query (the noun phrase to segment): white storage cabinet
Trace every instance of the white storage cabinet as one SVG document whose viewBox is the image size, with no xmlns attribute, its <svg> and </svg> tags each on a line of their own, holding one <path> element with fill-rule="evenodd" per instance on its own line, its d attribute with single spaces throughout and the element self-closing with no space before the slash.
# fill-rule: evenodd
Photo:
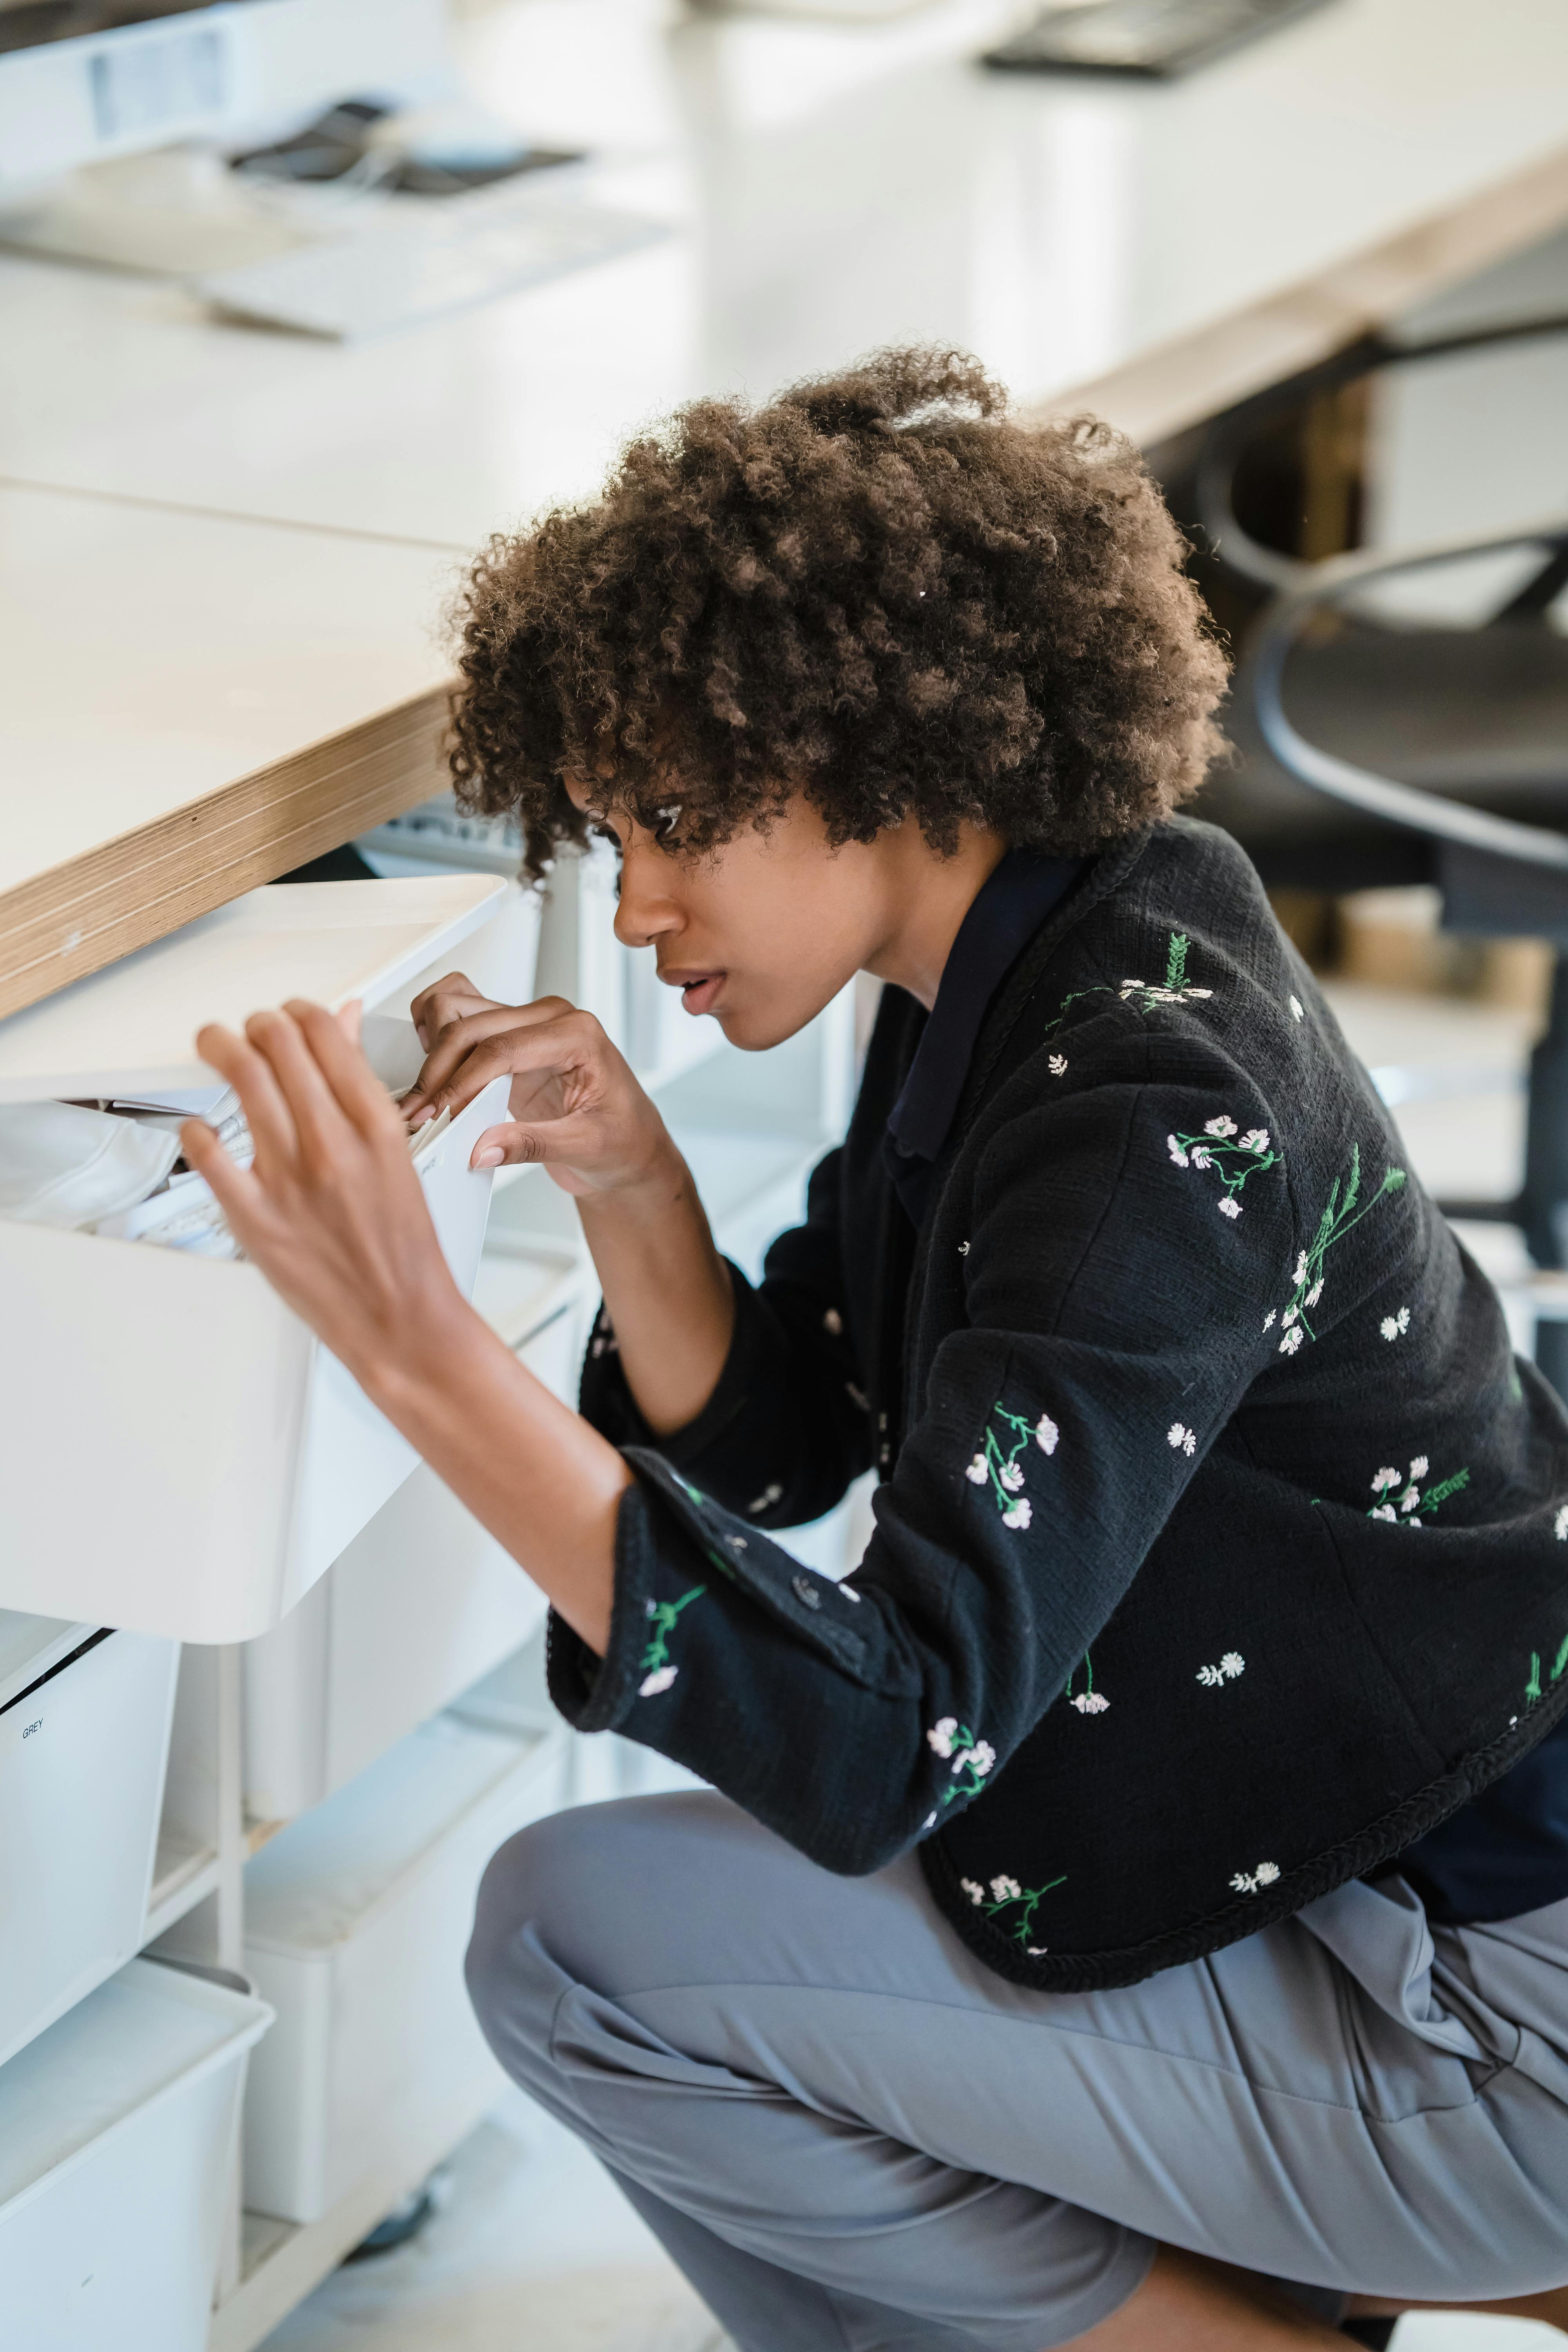
<svg viewBox="0 0 1568 2352">
<path fill-rule="evenodd" d="M 500 1737 L 441 1715 L 416 1730 L 332 1798 L 279 1833 L 247 1866 L 245 1968 L 279 2018 L 252 2070 L 243 2130 L 245 2197 L 250 2210 L 302 2224 L 315 2221 L 401 2147 L 447 2149 L 477 2122 L 505 2084 L 470 2011 L 462 1969 L 479 1880 L 492 1853 L 514 1830 L 558 1807 L 563 1790 L 564 1727 L 527 1738 Z"/>
<path fill-rule="evenodd" d="M 0 1612 L 0 2063 L 6 2060 L 135 1954 L 141 1945 L 159 1825 L 179 1652 L 176 1643 L 157 1638 Z"/>
<path fill-rule="evenodd" d="M 0 1369 L 0 1460 L 7 1498 L 0 1605 L 207 1643 L 241 1641 L 278 1622 L 413 1469 L 416 1456 L 253 1266 L 88 1234 L 0 1223 L 0 1286 L 6 1299 L 6 1345 Z M 206 1018 L 237 1025 L 252 1009 L 301 993 L 335 1007 L 355 997 L 372 1007 L 497 912 L 508 888 L 491 877 L 275 887 L 258 891 L 0 1024 L 0 1100 L 145 1095 L 211 1087 L 213 1075 L 194 1058 L 193 1032 Z M 498 1080 L 416 1161 L 447 1259 L 466 1292 L 478 1267 L 492 1180 L 467 1164 L 477 1134 L 504 1114 L 505 1083 Z M 388 1083 L 407 1084 L 423 1055 L 408 1022 L 366 1021 L 367 1051 Z"/>
<path fill-rule="evenodd" d="M 0 2339 L 17 2352 L 205 2352 L 223 2219 L 226 2209 L 247 2054 L 270 2021 L 260 2000 L 141 1958 L 125 1967 L 0 2069 Z"/>
</svg>

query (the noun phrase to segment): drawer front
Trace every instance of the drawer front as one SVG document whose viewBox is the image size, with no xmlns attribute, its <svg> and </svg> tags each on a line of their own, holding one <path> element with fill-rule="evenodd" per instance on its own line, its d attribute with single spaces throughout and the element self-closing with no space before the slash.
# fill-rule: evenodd
<svg viewBox="0 0 1568 2352">
<path fill-rule="evenodd" d="M 115 1633 L 0 1714 L 0 2064 L 132 1958 L 140 1946 L 160 1818 L 178 1653 L 176 1643 L 143 1635 Z"/>
<path fill-rule="evenodd" d="M 143 1631 L 200 1643 L 246 1640 L 275 1625 L 414 1468 L 416 1455 L 252 1267 L 132 1243 L 0 1222 L 0 1296 L 5 1299 L 5 1348 L 0 1351 L 0 1468 L 7 1495 L 5 1544 L 0 1548 L 0 1607 Z M 471 1292 L 482 1241 L 492 1178 L 467 1165 L 477 1135 L 504 1116 L 506 1081 L 498 1079 L 447 1131 L 422 1173 L 432 1215 L 461 1289 Z"/>
</svg>

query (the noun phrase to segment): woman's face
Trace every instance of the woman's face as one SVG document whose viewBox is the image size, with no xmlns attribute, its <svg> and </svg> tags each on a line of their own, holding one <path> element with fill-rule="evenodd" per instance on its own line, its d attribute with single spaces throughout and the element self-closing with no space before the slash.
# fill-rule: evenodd
<svg viewBox="0 0 1568 2352">
<path fill-rule="evenodd" d="M 680 988 L 689 1012 L 715 1014 L 729 1041 L 746 1050 L 764 1050 L 798 1032 L 874 957 L 890 917 L 888 861 L 878 842 L 829 846 L 822 819 L 798 796 L 763 831 L 747 830 L 701 856 L 679 854 L 678 826 L 668 843 L 616 809 L 597 818 L 620 844 L 622 866 L 616 934 L 628 947 L 654 946 L 660 981 Z M 573 786 L 573 800 L 594 814 L 591 791 Z"/>
</svg>

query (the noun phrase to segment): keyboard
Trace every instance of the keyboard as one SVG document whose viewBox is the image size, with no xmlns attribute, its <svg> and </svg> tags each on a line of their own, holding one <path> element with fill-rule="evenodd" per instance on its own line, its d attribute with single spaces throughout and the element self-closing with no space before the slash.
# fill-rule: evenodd
<svg viewBox="0 0 1568 2352">
<path fill-rule="evenodd" d="M 1111 72 L 1164 79 L 1186 73 L 1326 4 L 1324 0 L 1090 0 L 1090 5 L 1049 8 L 1016 37 L 984 54 L 984 62 L 992 68 L 1027 71 Z"/>
<path fill-rule="evenodd" d="M 670 234 L 663 223 L 515 180 L 490 188 L 439 198 L 391 196 L 376 205 L 373 220 L 280 254 L 195 278 L 190 289 L 224 316 L 351 341 L 408 328 L 645 247 Z"/>
</svg>

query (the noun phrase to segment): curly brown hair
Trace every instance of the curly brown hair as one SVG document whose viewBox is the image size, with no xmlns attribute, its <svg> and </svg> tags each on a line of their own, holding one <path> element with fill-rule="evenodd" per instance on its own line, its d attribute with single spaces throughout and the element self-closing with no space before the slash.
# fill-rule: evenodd
<svg viewBox="0 0 1568 2352">
<path fill-rule="evenodd" d="M 941 350 L 888 351 L 753 407 L 738 399 L 698 401 L 629 445 L 599 500 L 491 541 L 474 565 L 456 613 L 463 683 L 454 702 L 453 777 L 464 805 L 521 819 L 530 874 L 589 827 L 563 784 L 567 774 L 596 782 L 595 799 L 655 824 L 681 804 L 680 846 L 700 852 L 805 793 L 836 843 L 867 839 L 911 813 L 939 852 L 952 851 L 963 819 L 994 826 L 1010 843 L 1082 853 L 1165 814 L 1197 788 L 1220 740 L 1212 718 L 1226 673 L 1197 593 L 1182 572 L 1185 547 L 1136 450 L 1108 426 L 1088 417 L 1036 428 L 1007 420 L 1005 394 L 971 357 Z"/>
</svg>

